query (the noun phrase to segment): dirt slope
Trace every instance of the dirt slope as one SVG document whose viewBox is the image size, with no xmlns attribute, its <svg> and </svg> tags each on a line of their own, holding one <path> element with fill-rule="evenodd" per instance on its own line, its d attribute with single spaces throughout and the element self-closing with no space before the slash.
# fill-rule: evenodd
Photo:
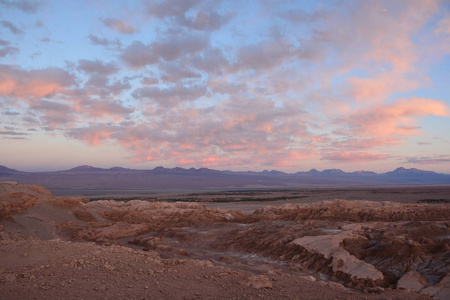
<svg viewBox="0 0 450 300">
<path fill-rule="evenodd" d="M 450 230 L 448 224 L 450 208 L 447 204 L 402 204 L 394 202 L 350 201 L 337 200 L 313 203 L 291 204 L 263 208 L 250 215 L 237 211 L 209 208 L 200 203 L 131 201 L 126 202 L 108 201 L 89 202 L 83 198 L 54 198 L 42 187 L 0 183 L 0 211 L 3 216 L 0 220 L 0 299 L 102 299 L 138 298 L 161 299 L 364 299 L 427 299 L 429 295 L 439 299 L 448 299 L 450 288 Z"/>
<path fill-rule="evenodd" d="M 29 238 L 17 238 L 2 231 L 0 243 L 0 299 L 356 299 L 428 299 L 424 296 L 413 292 L 394 290 L 384 291 L 380 294 L 363 294 L 345 289 L 340 285 L 326 281 L 316 282 L 311 276 L 299 276 L 280 273 L 268 273 L 261 276 L 220 266 L 214 266 L 209 260 L 179 259 L 161 259 L 157 253 L 152 251 L 137 251 L 124 246 L 102 246 L 91 243 L 74 243 L 57 240 L 46 241 Z"/>
</svg>

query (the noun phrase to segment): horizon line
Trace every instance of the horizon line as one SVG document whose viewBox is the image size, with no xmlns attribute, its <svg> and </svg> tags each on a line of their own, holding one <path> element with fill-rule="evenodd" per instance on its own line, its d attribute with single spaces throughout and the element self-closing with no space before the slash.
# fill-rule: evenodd
<svg viewBox="0 0 450 300">
<path fill-rule="evenodd" d="M 126 167 L 117 166 L 107 167 L 98 167 L 90 165 L 80 165 L 67 169 L 50 170 L 32 171 L 26 171 L 20 170 L 6 166 L 7 165 L 0 164 L 0 167 L 2 167 L 19 172 L 32 173 L 57 172 L 70 171 L 79 168 L 88 168 L 105 170 L 105 171 L 117 168 L 129 170 L 142 171 L 152 171 L 161 168 L 168 170 L 178 169 L 189 170 L 193 169 L 198 170 L 204 169 L 223 172 L 244 173 L 248 172 L 261 173 L 277 172 L 282 173 L 288 175 L 294 175 L 300 173 L 308 173 L 312 171 L 316 171 L 320 173 L 327 171 L 340 171 L 344 173 L 349 174 L 361 172 L 370 172 L 379 175 L 395 171 L 400 169 L 409 170 L 415 170 L 435 173 L 436 174 L 450 175 L 450 173 L 441 173 L 433 171 L 415 168 L 406 168 L 401 166 L 389 171 L 379 173 L 369 170 L 365 170 L 345 171 L 341 169 L 337 168 L 324 169 L 320 171 L 315 168 L 310 169 L 306 171 L 287 172 L 281 171 L 274 169 L 265 169 L 261 171 L 247 170 L 242 170 L 234 171 L 227 169 L 217 169 L 205 167 L 182 167 L 178 166 L 172 167 L 157 166 L 151 169 L 138 169 Z"/>
</svg>

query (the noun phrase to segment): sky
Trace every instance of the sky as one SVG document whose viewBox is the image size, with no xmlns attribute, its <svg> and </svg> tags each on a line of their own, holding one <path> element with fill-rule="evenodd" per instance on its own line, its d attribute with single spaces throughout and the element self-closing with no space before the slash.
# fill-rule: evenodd
<svg viewBox="0 0 450 300">
<path fill-rule="evenodd" d="M 117 1 L 95 0 L 60 1 L 56 0 L 0 0 L 0 165 L 24 171 L 62 170 L 85 164 L 106 168 L 117 166 L 149 170 L 157 166 L 193 168 L 205 167 L 222 170 L 278 170 L 290 172 L 339 168 L 345 171 L 369 170 L 381 173 L 401 166 L 450 174 L 450 1 L 426 0 L 331 0 L 327 1 L 223 0 L 149 0 Z"/>
</svg>

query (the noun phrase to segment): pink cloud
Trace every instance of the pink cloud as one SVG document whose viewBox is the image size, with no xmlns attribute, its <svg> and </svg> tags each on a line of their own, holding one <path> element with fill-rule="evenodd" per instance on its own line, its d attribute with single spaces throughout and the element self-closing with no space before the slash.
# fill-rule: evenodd
<svg viewBox="0 0 450 300">
<path fill-rule="evenodd" d="M 164 72 L 163 73 L 160 78 L 164 81 L 169 82 L 179 82 L 185 79 L 201 78 L 202 76 L 201 74 L 185 67 L 181 65 L 171 64 L 163 64 L 161 67 L 161 72 Z"/>
<path fill-rule="evenodd" d="M 271 39 L 255 45 L 250 45 L 243 47 L 238 50 L 238 56 L 235 68 L 245 70 L 250 69 L 259 70 L 270 69 L 280 65 L 286 60 L 293 57 L 294 49 L 293 45 L 284 40 L 275 33 Z"/>
<path fill-rule="evenodd" d="M 155 101 L 159 104 L 163 106 L 172 106 L 179 102 L 186 101 L 193 101 L 199 98 L 205 94 L 206 90 L 205 86 L 186 86 L 179 84 L 172 87 L 163 89 L 156 87 L 145 87 L 138 89 L 133 92 L 133 96 L 138 99 L 149 99 Z"/>
<path fill-rule="evenodd" d="M 199 52 L 207 48 L 209 44 L 209 38 L 207 34 L 177 32 L 178 33 L 168 34 L 158 41 L 151 45 L 151 50 L 153 54 L 157 56 L 162 58 L 167 61 L 173 61 L 183 55 L 190 54 L 194 54 Z"/>
<path fill-rule="evenodd" d="M 415 97 L 417 98 L 404 99 L 389 105 L 377 105 L 371 108 L 358 111 L 352 114 L 344 121 L 354 127 L 352 131 L 357 134 L 366 134 L 370 136 L 410 135 L 415 135 L 419 133 L 415 118 L 429 115 L 442 116 L 449 116 L 447 105 L 444 101 Z"/>
<path fill-rule="evenodd" d="M 42 127 L 46 130 L 53 130 L 61 127 L 61 126 L 76 122 L 77 121 L 77 117 L 71 113 L 69 112 L 64 112 L 62 113 L 54 111 L 46 111 L 41 117 L 41 123 Z"/>
<path fill-rule="evenodd" d="M 243 83 L 231 83 L 226 80 L 214 79 L 216 80 L 210 80 L 209 84 L 209 88 L 213 90 L 214 92 L 225 95 L 233 95 L 238 94 L 244 92 L 246 92 L 248 89 L 247 85 Z"/>
<path fill-rule="evenodd" d="M 358 2 L 340 9 L 286 17 L 293 22 L 315 22 L 320 30 L 312 30 L 310 38 L 291 39 L 275 29 L 261 41 L 242 47 L 235 47 L 225 56 L 222 49 L 210 47 L 208 36 L 193 32 L 188 40 L 185 28 L 176 27 L 185 21 L 183 27 L 191 26 L 186 21 L 200 17 L 200 1 L 150 5 L 150 14 L 174 26 L 179 30 L 161 33 L 159 39 L 147 45 L 136 41 L 125 49 L 121 57 L 132 68 L 157 67 L 159 83 L 177 83 L 164 86 L 148 86 L 134 90 L 133 95 L 143 106 L 143 113 L 150 121 L 116 131 L 112 137 L 123 143 L 136 157 L 171 160 L 169 152 L 186 164 L 195 160 L 201 162 L 201 157 L 196 157 L 192 152 L 199 151 L 228 160 L 219 153 L 225 152 L 229 160 L 246 162 L 249 157 L 262 164 L 285 166 L 294 166 L 296 162 L 311 158 L 310 151 L 327 154 L 331 161 L 346 160 L 370 161 L 387 158 L 373 149 L 397 145 L 409 136 L 419 134 L 421 129 L 418 118 L 430 115 L 442 116 L 447 114 L 445 104 L 438 100 L 418 98 L 393 102 L 393 94 L 400 92 L 409 92 L 420 87 L 425 81 L 417 67 L 420 50 L 412 38 L 437 10 L 438 6 L 432 3 L 423 6 L 418 2 L 404 2 L 404 10 L 386 10 L 382 3 L 376 1 Z M 187 106 L 199 104 L 203 96 L 221 99 L 205 109 L 194 108 L 188 113 Z M 326 128 L 335 129 L 336 124 L 343 134 L 328 134 Z M 314 70 L 304 76 L 299 70 L 303 67 L 309 72 L 311 63 L 315 65 Z M 201 78 L 209 81 L 207 86 L 194 84 Z M 336 79 L 344 81 L 345 89 L 333 84 Z M 158 82 L 155 78 L 142 84 L 146 85 Z M 330 125 L 337 115 L 345 115 Z M 423 7 L 423 14 L 415 13 Z"/>
<path fill-rule="evenodd" d="M 13 95 L 21 98 L 29 96 L 36 97 L 42 97 L 47 96 L 53 93 L 60 91 L 61 85 L 56 82 L 51 82 L 38 79 L 34 79 L 29 82 L 19 85 L 21 86 L 14 85 L 14 91 Z"/>
<path fill-rule="evenodd" d="M 100 18 L 100 20 L 105 26 L 117 31 L 118 32 L 124 34 L 133 34 L 137 32 L 136 28 L 130 25 L 125 23 L 122 21 L 118 19 L 112 18 Z"/>
<path fill-rule="evenodd" d="M 106 139 L 113 140 L 129 150 L 134 162 L 153 161 L 159 160 L 176 164 L 189 165 L 194 161 L 203 166 L 217 167 L 222 166 L 250 164 L 257 162 L 268 165 L 293 166 L 299 161 L 311 156 L 311 152 L 305 149 L 299 149 L 292 147 L 288 150 L 284 150 L 292 141 L 290 137 L 280 134 L 281 130 L 288 131 L 288 124 L 277 124 L 273 119 L 285 120 L 289 124 L 289 119 L 296 119 L 295 112 L 273 109 L 273 103 L 269 100 L 262 108 L 250 110 L 252 103 L 240 101 L 241 105 L 233 108 L 230 104 L 208 109 L 201 109 L 184 107 L 180 115 L 180 107 L 169 107 L 148 117 L 148 122 L 137 121 L 132 123 L 93 125 L 82 128 L 76 128 L 70 131 L 70 137 L 82 140 L 92 145 L 98 145 Z M 291 132 L 297 131 L 298 120 L 292 124 Z"/>
<path fill-rule="evenodd" d="M 21 29 L 17 27 L 12 23 L 8 21 L 0 21 L 1 26 L 8 29 L 14 34 L 18 35 L 19 34 L 24 34 L 24 31 Z"/>
<path fill-rule="evenodd" d="M 95 73 L 107 76 L 107 75 L 111 75 L 117 72 L 118 71 L 118 67 L 113 63 L 105 63 L 101 61 L 97 60 L 93 60 L 81 59 L 78 62 L 77 70 L 90 74 Z"/>
<path fill-rule="evenodd" d="M 4 47 L 0 48 L 0 57 L 13 56 L 17 55 L 20 51 L 19 49 L 15 47 L 7 46 L 8 47 Z"/>
<path fill-rule="evenodd" d="M 150 15 L 160 18 L 183 15 L 189 10 L 197 5 L 202 1 L 198 0 L 185 0 L 181 1 L 177 0 L 172 0 L 168 1 L 164 1 L 159 3 L 155 1 L 148 2 L 147 10 Z"/>
<path fill-rule="evenodd" d="M 225 155 L 211 154 L 207 153 L 202 155 L 197 154 L 193 154 L 187 158 L 185 153 L 176 152 L 172 152 L 171 155 L 175 158 L 175 162 L 177 165 L 186 166 L 201 165 L 202 167 L 215 168 L 226 168 L 232 166 L 245 164 L 247 162 L 233 156 Z"/>
<path fill-rule="evenodd" d="M 449 164 L 450 162 L 450 156 L 448 155 L 436 155 L 434 156 L 425 156 L 411 157 L 407 158 L 405 162 L 407 163 L 416 164 L 426 165 L 439 164 Z"/>
<path fill-rule="evenodd" d="M 122 60 L 133 69 L 137 69 L 142 68 L 148 65 L 152 65 L 158 63 L 160 59 L 162 59 L 167 62 L 173 62 L 181 57 L 194 55 L 208 48 L 209 44 L 209 36 L 206 34 L 194 32 L 184 32 L 170 32 L 163 34 L 153 43 L 146 45 L 139 41 L 135 41 L 124 49 L 121 55 Z"/>
<path fill-rule="evenodd" d="M 85 141 L 85 142 L 94 146 L 100 146 L 106 141 L 110 140 L 113 129 L 113 127 L 111 126 L 99 125 L 95 125 L 91 127 L 73 129 L 65 134 L 68 136 L 79 139 Z"/>
<path fill-rule="evenodd" d="M 395 93 L 402 92 L 408 92 L 429 83 L 426 76 L 422 74 L 419 57 L 427 45 L 425 41 L 415 42 L 416 34 L 430 19 L 439 9 L 439 1 L 406 1 L 398 3 L 399 7 L 394 7 L 383 1 L 372 1 L 342 2 L 340 8 L 327 11 L 318 11 L 312 15 L 303 11 L 299 15 L 302 22 L 315 22 L 321 30 L 314 31 L 311 39 L 301 39 L 302 44 L 297 51 L 299 58 L 323 64 L 324 68 L 317 79 L 322 81 L 323 89 L 333 88 L 333 80 L 344 79 L 349 84 L 345 88 L 339 87 L 344 94 L 356 100 L 369 103 L 380 103 L 386 100 Z M 295 16 L 295 12 L 288 12 L 290 20 Z"/>
<path fill-rule="evenodd" d="M 420 86 L 420 82 L 418 78 L 416 79 L 407 78 L 402 74 L 387 72 L 385 73 L 378 74 L 371 78 L 353 77 L 349 78 L 349 93 L 356 100 L 368 100 L 378 102 L 388 98 L 393 92 L 402 92 L 414 90 Z"/>
<path fill-rule="evenodd" d="M 145 77 L 139 82 L 143 85 L 153 85 L 158 83 L 159 82 L 157 78 L 151 77 Z"/>
<path fill-rule="evenodd" d="M 172 22 L 177 26 L 202 31 L 213 31 L 219 29 L 230 21 L 234 17 L 234 13 L 228 13 L 220 14 L 216 12 L 222 1 L 214 1 L 213 3 L 197 0 L 183 0 L 185 1 L 172 0 L 168 1 L 164 1 L 159 3 L 152 1 L 147 5 L 147 11 L 152 16 L 160 19 L 173 21 Z"/>
<path fill-rule="evenodd" d="M 70 111 L 70 107 L 66 104 L 59 103 L 57 102 L 44 100 L 40 99 L 40 100 L 33 102 L 30 106 L 33 110 L 52 111 L 62 113 L 66 111 Z"/>
<path fill-rule="evenodd" d="M 101 91 L 97 89 L 107 88 L 109 81 L 108 77 L 100 74 L 94 73 L 89 76 L 89 78 L 85 83 L 84 89 L 87 93 L 88 94 L 97 94 L 101 93 Z"/>
<path fill-rule="evenodd" d="M 103 46 L 110 50 L 119 50 L 122 48 L 122 44 L 118 39 L 110 40 L 105 38 L 101 38 L 91 34 L 87 36 L 89 37 L 88 38 L 94 45 L 98 45 Z"/>
<path fill-rule="evenodd" d="M 111 101 L 96 99 L 92 99 L 88 100 L 80 101 L 76 104 L 75 108 L 78 112 L 85 113 L 94 118 L 106 116 L 115 116 L 120 119 L 125 117 L 129 114 L 133 112 L 133 109 L 126 107 L 119 101 Z"/>
<path fill-rule="evenodd" d="M 139 41 L 134 41 L 133 43 L 126 47 L 123 51 L 121 55 L 121 59 L 129 66 L 133 69 L 138 69 L 150 65 L 155 64 L 159 59 L 152 51 L 151 46 L 145 45 Z"/>
<path fill-rule="evenodd" d="M 199 11 L 195 16 L 189 17 L 184 16 L 183 18 L 179 18 L 178 24 L 182 26 L 192 28 L 197 30 L 210 31 L 219 29 L 226 24 L 232 19 L 233 15 L 231 14 L 221 15 L 215 12 L 211 11 Z"/>
<path fill-rule="evenodd" d="M 264 164 L 268 166 L 281 167 L 298 167 L 300 161 L 312 160 L 318 158 L 318 155 L 309 149 L 307 150 L 304 149 L 300 150 L 284 150 L 274 154 L 266 153 L 262 156 L 261 154 L 260 159 Z M 267 155 L 269 159 L 265 158 Z"/>
<path fill-rule="evenodd" d="M 208 47 L 208 48 L 199 53 L 192 58 L 192 62 L 193 66 L 194 66 L 200 70 L 206 71 L 210 74 L 221 74 L 232 69 L 229 62 L 221 49 L 212 47 Z"/>
<path fill-rule="evenodd" d="M 62 92 L 71 87 L 74 83 L 74 77 L 68 72 L 58 68 L 51 68 L 27 71 L 12 67 L 3 65 L 0 65 L 0 95 L 9 96 L 20 98 L 39 98 L 51 95 L 55 93 Z"/>
<path fill-rule="evenodd" d="M 335 6 L 309 13 L 299 10 L 287 11 L 289 6 L 265 2 L 254 7 L 261 7 L 258 17 L 283 18 L 283 27 L 268 29 L 266 20 L 251 19 L 252 24 L 262 26 L 260 35 L 252 36 L 254 28 L 247 27 L 241 32 L 226 31 L 234 15 L 223 11 L 228 5 L 221 5 L 221 1 L 148 1 L 146 16 L 137 16 L 137 21 L 158 28 L 143 40 L 135 40 L 122 36 L 127 45 L 122 48 L 122 41 L 90 35 L 88 41 L 114 51 L 108 61 L 96 59 L 79 59 L 67 64 L 67 70 L 52 68 L 40 70 L 26 70 L 11 66 L 0 66 L 0 95 L 7 99 L 2 107 L 12 104 L 16 110 L 25 107 L 21 116 L 2 115 L 9 120 L 22 118 L 20 122 L 67 133 L 67 137 L 84 141 L 89 144 L 115 143 L 127 149 L 133 162 L 162 160 L 174 164 L 211 166 L 252 165 L 294 168 L 302 161 L 323 159 L 335 162 L 369 162 L 393 158 L 384 154 L 388 148 L 400 144 L 413 135 L 422 134 L 420 118 L 428 116 L 449 116 L 448 109 L 443 101 L 424 98 L 396 99 L 399 93 L 408 94 L 430 82 L 424 74 L 427 66 L 420 60 L 424 48 L 420 34 L 435 30 L 434 38 L 445 39 L 447 21 L 432 19 L 439 11 L 439 1 L 399 1 L 394 4 L 383 1 L 344 1 Z M 136 32 L 136 28 L 117 19 L 100 19 L 106 26 L 124 34 Z M 9 43 L 0 42 L 3 48 L 11 47 Z"/>
<path fill-rule="evenodd" d="M 72 127 L 78 122 L 99 118 L 110 117 L 115 123 L 129 114 L 134 110 L 123 105 L 121 101 L 113 98 L 124 90 L 130 88 L 129 83 L 117 81 L 110 85 L 105 74 L 112 74 L 117 71 L 116 66 L 98 61 L 80 60 L 78 67 L 81 71 L 91 74 L 84 87 L 79 85 L 79 81 L 74 75 L 60 68 L 52 68 L 33 70 L 24 70 L 16 67 L 0 65 L 0 95 L 19 101 L 10 102 L 18 107 L 23 106 L 23 108 L 33 112 L 32 124 L 48 129 L 57 129 L 65 130 L 67 126 Z M 104 99 L 90 99 L 94 95 L 99 95 Z"/>
<path fill-rule="evenodd" d="M 437 34 L 450 34 L 450 16 L 446 16 L 448 17 L 441 19 L 438 23 L 437 27 L 434 32 Z"/>
<path fill-rule="evenodd" d="M 14 0 L 16 1 L 1 0 L 0 2 L 0 6 L 2 6 L 6 8 L 10 8 L 22 10 L 24 12 L 28 13 L 32 13 L 36 12 L 41 5 L 42 4 L 38 1 L 32 0 Z"/>
<path fill-rule="evenodd" d="M 322 157 L 322 159 L 337 161 L 350 162 L 366 162 L 370 161 L 383 160 L 389 158 L 389 156 L 382 154 L 371 153 L 361 152 L 341 152 L 339 153 L 333 153 L 327 154 Z"/>
</svg>

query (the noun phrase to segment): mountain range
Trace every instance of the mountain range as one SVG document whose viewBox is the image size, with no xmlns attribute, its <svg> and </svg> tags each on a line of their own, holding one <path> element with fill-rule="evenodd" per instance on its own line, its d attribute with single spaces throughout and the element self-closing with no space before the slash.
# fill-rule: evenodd
<svg viewBox="0 0 450 300">
<path fill-rule="evenodd" d="M 13 181 L 25 184 L 40 184 L 51 190 L 62 189 L 135 189 L 158 190 L 184 189 L 245 188 L 284 187 L 329 186 L 364 186 L 387 185 L 415 185 L 450 184 L 450 175 L 412 168 L 408 169 L 401 167 L 389 172 L 378 174 L 374 172 L 367 171 L 345 172 L 339 169 L 331 169 L 320 171 L 313 169 L 306 172 L 289 173 L 273 170 L 265 170 L 261 172 L 247 171 L 224 171 L 205 168 L 193 168 L 187 169 L 178 167 L 172 168 L 157 167 L 151 170 L 142 170 L 114 167 L 107 169 L 84 165 L 67 170 L 44 172 L 24 172 L 0 166 L 0 181 Z"/>
</svg>

